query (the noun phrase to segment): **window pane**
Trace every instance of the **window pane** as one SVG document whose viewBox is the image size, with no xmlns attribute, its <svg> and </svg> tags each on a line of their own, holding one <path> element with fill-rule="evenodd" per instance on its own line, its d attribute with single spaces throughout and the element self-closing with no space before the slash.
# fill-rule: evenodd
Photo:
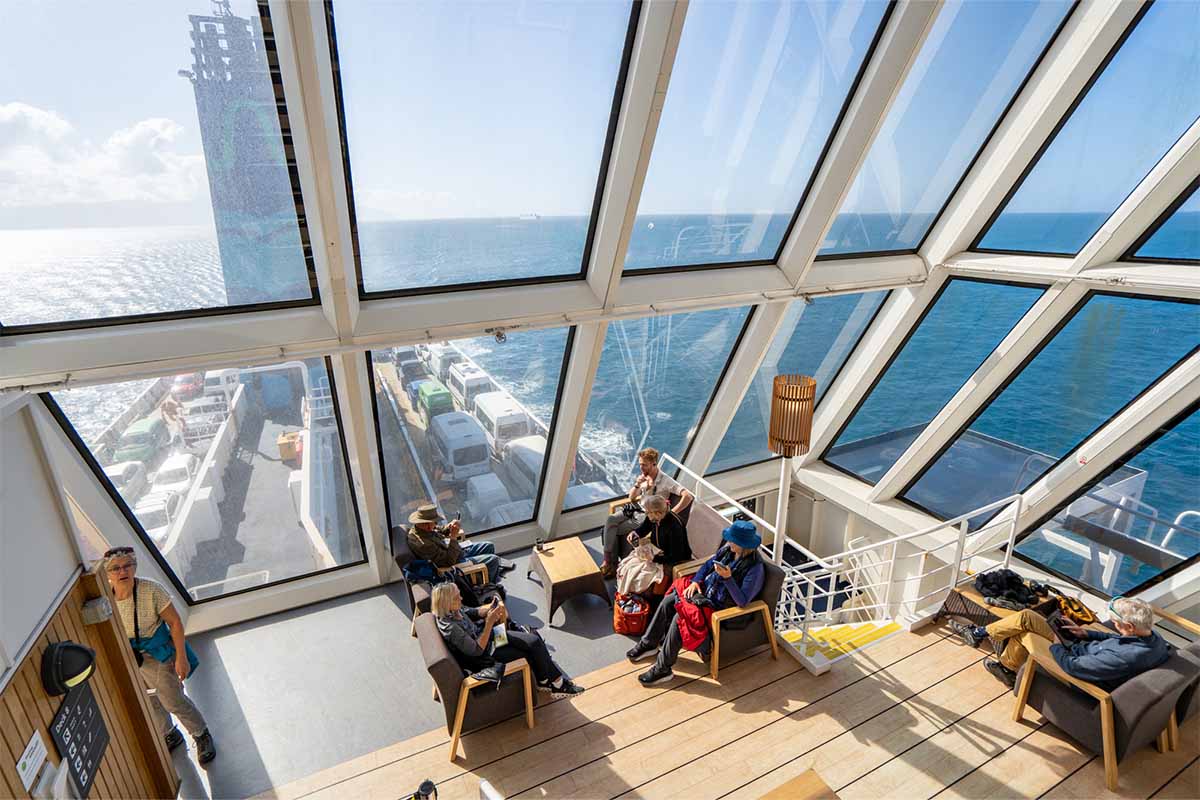
<svg viewBox="0 0 1200 800">
<path fill-rule="evenodd" d="M 230 13 L 207 17 L 208 3 L 135 2 L 123 4 L 119 15 L 106 5 L 51 0 L 6 7 L 6 25 L 22 35 L 9 37 L 0 56 L 0 237 L 0 322 L 13 326 L 314 299 L 315 291 L 297 214 L 302 210 L 281 137 L 282 94 L 277 98 L 269 65 L 274 47 L 253 1 L 230 0 Z M 115 40 L 136 42 L 136 46 L 112 47 Z M 71 43 L 47 48 L 46 42 Z"/>
<path fill-rule="evenodd" d="M 805 374 L 816 378 L 818 403 L 865 332 L 889 292 L 881 291 L 862 294 L 817 298 L 810 303 L 794 302 L 729 427 L 708 470 L 710 474 L 773 458 L 774 454 L 766 446 L 769 425 L 773 380 L 777 374 Z"/>
<path fill-rule="evenodd" d="M 1135 257 L 1149 259 L 1200 260 L 1200 191 L 1194 190 L 1191 195 L 1153 234 L 1135 253 Z"/>
<path fill-rule="evenodd" d="M 820 253 L 831 254 L 916 249 L 966 169 L 1072 5 L 1064 0 L 1041 2 L 948 2 L 939 14 L 850 191 Z"/>
<path fill-rule="evenodd" d="M 750 306 L 617 321 L 609 324 L 580 440 L 575 476 L 564 502 L 564 509 L 576 508 L 626 493 L 631 485 L 638 450 L 650 446 L 681 461 L 748 318 Z"/>
<path fill-rule="evenodd" d="M 631 10 L 628 2 L 395 2 L 391 0 L 335 0 L 334 9 L 341 94 L 352 178 L 363 291 L 374 292 L 498 280 L 580 274 Z"/>
<path fill-rule="evenodd" d="M 213 370 L 162 378 L 56 391 L 51 394 L 143 530 L 193 600 L 204 600 L 362 561 L 365 556 L 348 478 L 339 421 L 327 360 L 316 358 L 261 367 Z"/>
<path fill-rule="evenodd" d="M 1188 2 L 1153 3 L 978 244 L 983 249 L 1030 251 L 1075 255 L 1200 114 L 1200 49 L 1195 47 L 1200 30 L 1200 4 Z"/>
<path fill-rule="evenodd" d="M 1200 554 L 1200 411 L 1195 411 L 1123 462 L 1118 469 L 1074 498 L 1070 504 L 1015 547 L 1016 552 L 1108 595 L 1124 594 L 1162 572 Z"/>
<path fill-rule="evenodd" d="M 391 524 L 403 525 L 418 506 L 435 500 L 447 519 L 461 512 L 464 529 L 470 533 L 532 520 L 541 488 L 544 457 L 551 430 L 569 334 L 567 328 L 510 333 L 503 344 L 488 336 L 446 343 L 392 348 L 371 352 L 376 392 L 376 403 Z"/>
<path fill-rule="evenodd" d="M 944 518 L 957 516 L 1025 489 L 1134 398 L 1200 344 L 1200 304 L 1127 296 L 1095 295 L 1083 307 L 904 494 L 904 498 Z M 987 521 L 979 516 L 971 522 L 976 526 Z"/>
<path fill-rule="evenodd" d="M 883 17 L 888 4 L 871 0 L 864 2 L 791 3 L 787 2 L 692 3 L 689 7 L 625 263 L 625 269 L 650 269 L 678 265 L 726 263 L 774 259 Z"/>
<path fill-rule="evenodd" d="M 874 485 L 891 467 L 1043 293 L 1042 288 L 954 279 L 945 286 L 931 309 L 824 456 L 824 460 L 851 473 Z"/>
</svg>

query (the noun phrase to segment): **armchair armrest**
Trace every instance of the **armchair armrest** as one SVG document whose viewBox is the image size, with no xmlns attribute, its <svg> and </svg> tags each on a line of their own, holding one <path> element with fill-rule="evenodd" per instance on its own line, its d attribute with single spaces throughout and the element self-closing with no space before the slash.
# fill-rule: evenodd
<svg viewBox="0 0 1200 800">
<path fill-rule="evenodd" d="M 516 674 L 529 668 L 525 659 L 517 659 L 505 663 L 505 677 Z M 481 680 L 475 678 L 468 674 L 463 680 L 462 685 L 463 690 L 467 690 L 490 682 Z"/>
<path fill-rule="evenodd" d="M 695 574 L 708 559 L 706 558 L 698 558 L 691 561 L 684 562 L 674 565 L 672 573 L 672 577 L 677 578 Z"/>
<path fill-rule="evenodd" d="M 761 600 L 755 600 L 742 607 L 735 606 L 714 612 L 711 618 L 711 624 L 714 629 L 718 628 L 721 622 L 725 620 L 753 613 L 761 613 L 765 610 L 769 610 L 765 602 Z"/>
<path fill-rule="evenodd" d="M 622 497 L 612 501 L 608 505 L 608 511 L 609 515 L 615 514 L 623 505 L 629 502 L 627 495 L 626 497 Z"/>
<path fill-rule="evenodd" d="M 1033 662 L 1049 675 L 1063 683 L 1076 687 L 1098 700 L 1111 702 L 1111 694 L 1093 684 L 1071 675 L 1060 667 L 1050 652 L 1051 643 L 1045 639 L 1035 634 L 1028 633 L 1023 635 L 1022 643 L 1028 651 Z M 1030 664 L 1026 669 L 1031 669 L 1034 664 Z"/>
<path fill-rule="evenodd" d="M 481 585 L 487 582 L 487 570 L 486 565 L 467 561 L 464 561 L 447 568 L 437 568 L 438 574 L 443 574 L 455 568 L 460 569 L 471 583 L 475 585 Z"/>
</svg>

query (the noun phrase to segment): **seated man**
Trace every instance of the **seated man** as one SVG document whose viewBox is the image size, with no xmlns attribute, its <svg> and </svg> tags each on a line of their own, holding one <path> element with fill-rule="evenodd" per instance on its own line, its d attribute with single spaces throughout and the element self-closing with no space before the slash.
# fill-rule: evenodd
<svg viewBox="0 0 1200 800">
<path fill-rule="evenodd" d="M 761 537 L 750 521 L 736 521 L 722 531 L 725 542 L 691 579 L 679 578 L 664 598 L 651 620 L 644 635 L 627 654 L 630 661 L 636 662 L 661 647 L 654 665 L 639 677 L 641 684 L 649 686 L 669 681 L 673 678 L 672 668 L 682 646 L 697 651 L 707 658 L 711 648 L 710 617 L 713 612 L 736 605 L 740 607 L 752 602 L 761 591 L 764 583 L 764 568 L 758 553 Z"/>
<path fill-rule="evenodd" d="M 674 494 L 679 497 L 678 504 L 671 510 L 678 516 L 693 502 L 694 496 L 672 478 L 661 471 L 658 466 L 659 452 L 652 448 L 646 448 L 638 452 L 640 473 L 628 495 L 629 501 L 635 503 L 647 496 L 656 495 L 665 499 Z M 626 552 L 623 546 L 625 536 L 642 524 L 644 517 L 641 513 L 627 518 L 621 509 L 607 518 L 603 534 L 604 560 L 600 570 L 605 578 L 615 577 L 617 564 Z"/>
<path fill-rule="evenodd" d="M 460 522 L 456 519 L 448 525 L 439 527 L 438 523 L 442 521 L 435 504 L 429 502 L 410 515 L 409 520 L 412 527 L 407 533 L 408 545 L 415 558 L 427 560 L 439 568 L 447 568 L 464 561 L 486 565 L 488 581 L 494 583 L 498 581 L 501 574 L 514 568 L 515 564 L 503 560 L 495 554 L 494 544 L 490 542 L 475 542 L 464 545 L 459 544 L 463 534 Z"/>
<path fill-rule="evenodd" d="M 670 572 L 675 565 L 692 559 L 692 553 L 685 529 L 677 516 L 671 511 L 667 500 L 659 495 L 650 495 L 644 499 L 645 520 L 627 538 L 634 551 L 622 560 L 618 568 L 618 591 L 622 593 L 637 593 L 644 592 Z"/>
<path fill-rule="evenodd" d="M 1027 659 L 1028 652 L 1019 639 L 1025 633 L 1033 633 L 1054 643 L 1049 650 L 1058 664 L 1068 674 L 1110 691 L 1137 674 L 1162 664 L 1169 656 L 1167 642 L 1152 630 L 1154 620 L 1152 607 L 1141 599 L 1117 597 L 1109 605 L 1110 618 L 1118 633 L 1101 632 L 1074 625 L 1063 625 L 1063 630 L 1082 640 L 1068 645 L 1059 644 L 1054 630 L 1040 614 L 1028 609 L 985 626 L 971 626 L 953 621 L 949 625 L 972 647 L 989 637 L 999 660 L 985 659 L 984 667 L 1010 686 L 1014 685 L 1017 671 Z"/>
</svg>

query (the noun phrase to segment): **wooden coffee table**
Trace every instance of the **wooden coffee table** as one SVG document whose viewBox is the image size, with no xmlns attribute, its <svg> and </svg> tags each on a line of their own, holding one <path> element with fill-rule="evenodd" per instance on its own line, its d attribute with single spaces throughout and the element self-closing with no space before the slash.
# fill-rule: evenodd
<svg viewBox="0 0 1200 800">
<path fill-rule="evenodd" d="M 549 626 L 556 610 L 569 598 L 589 593 L 601 597 L 611 608 L 612 602 L 599 568 L 578 536 L 547 542 L 540 553 L 536 548 L 532 551 L 527 578 L 536 572 L 546 593 L 548 611 L 545 623 Z"/>
</svg>

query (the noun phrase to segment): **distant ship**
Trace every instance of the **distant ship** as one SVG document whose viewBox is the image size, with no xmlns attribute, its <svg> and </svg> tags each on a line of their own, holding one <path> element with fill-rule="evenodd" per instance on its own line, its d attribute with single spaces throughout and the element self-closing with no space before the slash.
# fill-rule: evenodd
<svg viewBox="0 0 1200 800">
<path fill-rule="evenodd" d="M 527 213 L 519 215 L 518 219 L 522 221 L 539 221 L 541 218 L 539 214 L 533 213 Z"/>
</svg>

